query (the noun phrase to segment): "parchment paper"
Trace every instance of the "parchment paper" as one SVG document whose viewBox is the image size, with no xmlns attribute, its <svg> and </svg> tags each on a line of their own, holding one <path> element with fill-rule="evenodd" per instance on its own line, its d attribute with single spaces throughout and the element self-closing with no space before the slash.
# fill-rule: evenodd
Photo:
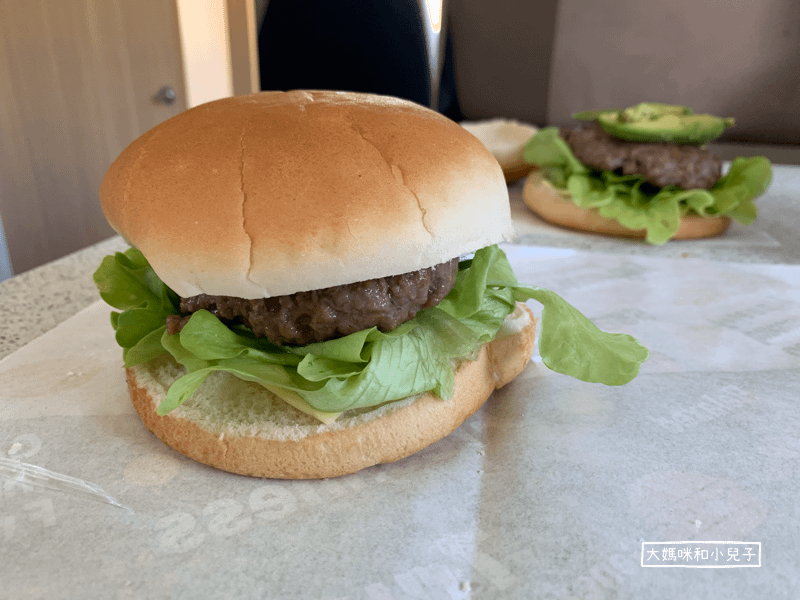
<svg viewBox="0 0 800 600">
<path fill-rule="evenodd" d="M 0 476 L 0 598 L 291 598 L 396 600 L 411 598 L 795 598 L 800 596 L 800 512 L 800 267 L 595 253 L 517 245 L 505 247 L 520 280 L 557 291 L 604 329 L 631 333 L 651 349 L 651 357 L 633 383 L 616 388 L 580 382 L 547 370 L 535 357 L 519 378 L 501 390 L 454 434 L 411 458 L 338 479 L 301 482 L 250 479 L 211 469 L 178 455 L 147 431 L 133 412 L 125 389 L 121 358 L 108 321 L 108 308 L 99 302 L 0 362 L 0 458 L 41 467 L 97 486 L 129 510 L 95 496 L 51 489 Z M 662 569 L 641 567 L 642 542 L 736 540 L 762 543 L 762 567 L 745 569 Z"/>
</svg>

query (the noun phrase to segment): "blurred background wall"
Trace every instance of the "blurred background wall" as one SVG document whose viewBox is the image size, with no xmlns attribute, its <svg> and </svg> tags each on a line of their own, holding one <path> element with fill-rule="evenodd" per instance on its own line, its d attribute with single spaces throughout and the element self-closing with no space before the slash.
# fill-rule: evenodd
<svg viewBox="0 0 800 600">
<path fill-rule="evenodd" d="M 160 122 L 192 106 L 213 99 L 257 90 L 256 19 L 252 0 L 119 0 L 111 3 L 88 0 L 3 0 L 0 4 L 0 217 L 3 229 L 0 246 L 0 279 L 12 273 L 20 273 L 109 237 L 113 234 L 100 209 L 98 192 L 103 175 L 113 160 L 131 141 Z"/>
<path fill-rule="evenodd" d="M 473 120 L 502 114 L 540 124 L 566 124 L 574 112 L 594 108 L 621 108 L 646 100 L 693 106 L 696 111 L 735 117 L 738 125 L 725 133 L 723 141 L 772 144 L 800 144 L 800 3 L 795 0 L 649 0 L 540 0 L 534 3 L 515 0 L 448 0 L 449 28 L 453 46 L 456 87 L 463 116 Z"/>
</svg>

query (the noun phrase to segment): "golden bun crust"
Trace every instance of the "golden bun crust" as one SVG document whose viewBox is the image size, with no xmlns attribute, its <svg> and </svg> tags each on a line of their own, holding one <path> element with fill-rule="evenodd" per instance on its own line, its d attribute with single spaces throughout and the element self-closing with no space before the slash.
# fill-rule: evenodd
<svg viewBox="0 0 800 600">
<path fill-rule="evenodd" d="M 523 188 L 523 200 L 528 207 L 539 216 L 550 223 L 576 230 L 621 237 L 642 238 L 646 237 L 646 230 L 632 230 L 625 227 L 617 221 L 601 216 L 596 209 L 586 209 L 578 207 L 569 198 L 569 194 L 556 189 L 544 179 L 538 170 L 528 175 Z M 712 237 L 720 235 L 726 231 L 731 223 L 727 216 L 713 217 L 689 216 L 682 217 L 677 233 L 670 239 L 687 239 Z"/>
<path fill-rule="evenodd" d="M 366 413 L 349 417 L 345 414 L 333 425 L 324 425 L 290 407 L 256 384 L 235 380 L 208 390 L 205 383 L 195 394 L 230 394 L 228 398 L 212 397 L 210 405 L 217 415 L 200 415 L 185 405 L 164 416 L 158 416 L 155 411 L 166 390 L 161 386 L 156 368 L 150 363 L 127 369 L 128 386 L 134 406 L 147 428 L 168 445 L 192 459 L 223 470 L 250 476 L 290 479 L 328 478 L 355 472 L 370 466 L 402 459 L 445 437 L 482 406 L 494 390 L 511 381 L 522 371 L 530 359 L 534 346 L 536 319 L 526 305 L 518 303 L 517 309 L 510 315 L 497 338 L 483 347 L 476 360 L 464 360 L 457 369 L 454 396 L 446 401 L 428 394 L 384 405 Z M 272 406 L 266 413 L 253 417 L 253 403 Z"/>
<path fill-rule="evenodd" d="M 427 108 L 397 98 L 345 92 L 296 91 L 260 93 L 223 99 L 192 108 L 162 123 L 133 142 L 110 167 L 101 185 L 100 198 L 107 220 L 129 243 L 141 250 L 161 279 L 182 297 L 204 293 L 252 298 L 271 297 L 403 273 L 429 267 L 492 244 L 511 239 L 514 233 L 503 172 L 494 157 L 477 139 L 454 122 Z"/>
</svg>

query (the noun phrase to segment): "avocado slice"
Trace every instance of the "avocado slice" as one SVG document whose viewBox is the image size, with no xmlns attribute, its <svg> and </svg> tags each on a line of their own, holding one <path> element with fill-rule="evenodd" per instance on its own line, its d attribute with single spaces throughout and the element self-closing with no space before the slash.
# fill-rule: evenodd
<svg viewBox="0 0 800 600">
<path fill-rule="evenodd" d="M 732 118 L 722 118 L 707 114 L 695 114 L 692 109 L 684 106 L 650 102 L 644 102 L 622 110 L 593 110 L 576 113 L 573 118 L 580 120 L 595 120 L 610 135 L 624 140 L 642 142 L 670 142 L 701 145 L 718 137 L 728 127 L 733 126 L 736 121 Z"/>
</svg>

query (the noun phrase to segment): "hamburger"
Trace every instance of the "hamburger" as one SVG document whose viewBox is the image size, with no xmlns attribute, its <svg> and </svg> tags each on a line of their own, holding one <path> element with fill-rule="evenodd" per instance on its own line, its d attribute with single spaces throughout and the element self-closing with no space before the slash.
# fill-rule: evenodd
<svg viewBox="0 0 800 600">
<path fill-rule="evenodd" d="M 628 335 L 603 333 L 554 292 L 520 285 L 498 243 L 514 236 L 506 187 L 501 167 L 480 142 L 459 125 L 426 108 L 394 98 L 344 92 L 294 91 L 262 93 L 219 100 L 185 111 L 150 130 L 125 149 L 109 169 L 101 185 L 100 200 L 108 221 L 131 245 L 129 250 L 105 258 L 93 277 L 103 299 L 116 310 L 110 316 L 123 357 L 132 402 L 146 427 L 171 447 L 197 461 L 235 473 L 272 478 L 325 478 L 404 458 L 448 434 L 526 366 L 533 350 L 537 321 L 525 303 L 532 298 L 542 303 L 540 354 L 549 368 L 586 380 L 618 385 L 633 379 L 648 352 Z"/>
<path fill-rule="evenodd" d="M 662 244 L 671 239 L 703 238 L 719 235 L 727 230 L 732 219 L 747 226 L 757 218 L 757 209 L 754 200 L 766 191 L 772 178 L 771 163 L 764 157 L 740 157 L 733 160 L 728 171 L 724 173 L 722 160 L 703 147 L 734 124 L 734 119 L 696 113 L 688 107 L 648 102 L 622 110 L 600 110 L 578 113 L 572 117 L 588 123 L 577 127 L 545 127 L 529 140 L 524 151 L 525 161 L 540 168 L 528 175 L 523 188 L 523 199 L 526 205 L 546 221 L 573 229 L 608 235 L 641 238 L 652 244 Z"/>
<path fill-rule="evenodd" d="M 489 150 L 501 166 L 506 182 L 512 183 L 528 175 L 534 167 L 524 160 L 523 149 L 530 138 L 538 131 L 537 127 L 512 119 L 492 118 L 484 120 L 460 122 L 461 126 L 477 137 Z"/>
</svg>

